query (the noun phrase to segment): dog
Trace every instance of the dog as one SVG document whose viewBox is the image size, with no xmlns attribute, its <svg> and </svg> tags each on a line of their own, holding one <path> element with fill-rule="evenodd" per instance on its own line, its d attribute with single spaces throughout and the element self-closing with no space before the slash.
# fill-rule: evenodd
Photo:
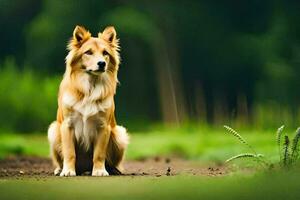
<svg viewBox="0 0 300 200">
<path fill-rule="evenodd" d="M 117 39 L 115 28 L 111 26 L 105 28 L 103 32 L 98 33 L 98 37 L 92 37 L 90 32 L 81 26 L 76 26 L 73 32 L 73 36 L 70 40 L 67 48 L 69 52 L 66 58 L 66 69 L 62 80 L 60 84 L 58 95 L 58 107 L 56 121 L 52 122 L 48 130 L 48 138 L 50 145 L 50 150 L 53 163 L 55 167 L 54 174 L 62 176 L 75 176 L 82 173 L 91 172 L 93 176 L 107 176 L 110 174 L 121 174 L 123 170 L 122 165 L 125 151 L 129 141 L 129 137 L 125 128 L 117 125 L 114 113 L 115 111 L 114 97 L 118 82 L 117 75 L 120 61 L 119 50 L 119 39 Z"/>
</svg>

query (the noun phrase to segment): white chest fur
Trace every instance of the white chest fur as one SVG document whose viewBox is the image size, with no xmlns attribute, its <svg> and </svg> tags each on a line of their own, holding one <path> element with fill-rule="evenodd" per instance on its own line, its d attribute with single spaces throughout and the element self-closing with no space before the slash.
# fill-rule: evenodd
<svg viewBox="0 0 300 200">
<path fill-rule="evenodd" d="M 100 128 L 106 124 L 105 114 L 106 110 L 112 106 L 113 101 L 112 97 L 105 98 L 101 101 L 96 101 L 101 95 L 102 90 L 101 86 L 96 86 L 92 91 L 91 89 L 90 95 L 86 95 L 83 99 L 77 100 L 75 96 L 68 92 L 65 92 L 62 97 L 62 101 L 63 105 L 67 107 L 72 109 L 73 111 L 68 117 L 71 124 L 74 129 L 76 140 L 80 143 L 88 150 L 90 146 L 95 137 L 98 133 Z"/>
<path fill-rule="evenodd" d="M 109 108 L 112 106 L 112 97 L 109 97 L 101 101 L 97 101 L 96 103 L 96 98 L 93 98 L 93 96 L 88 96 L 79 101 L 77 101 L 75 97 L 70 94 L 71 93 L 66 92 L 63 96 L 62 101 L 65 107 L 71 108 L 75 111 L 79 112 L 82 116 L 82 117 L 86 119 L 100 112 L 104 112 Z"/>
</svg>

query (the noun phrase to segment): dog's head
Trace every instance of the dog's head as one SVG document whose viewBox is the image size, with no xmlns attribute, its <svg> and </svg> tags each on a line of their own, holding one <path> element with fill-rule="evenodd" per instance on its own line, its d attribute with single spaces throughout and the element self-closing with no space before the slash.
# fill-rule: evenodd
<svg viewBox="0 0 300 200">
<path fill-rule="evenodd" d="M 98 37 L 92 37 L 89 31 L 87 31 L 84 27 L 80 26 L 76 26 L 74 30 L 73 35 L 68 45 L 69 53 L 66 59 L 67 64 L 71 69 L 72 73 L 74 71 L 87 73 L 94 76 L 98 76 L 104 73 L 109 72 L 113 73 L 117 71 L 120 60 L 118 50 L 119 52 L 119 44 L 114 27 L 110 26 L 104 29 L 104 31 L 98 33 Z"/>
</svg>

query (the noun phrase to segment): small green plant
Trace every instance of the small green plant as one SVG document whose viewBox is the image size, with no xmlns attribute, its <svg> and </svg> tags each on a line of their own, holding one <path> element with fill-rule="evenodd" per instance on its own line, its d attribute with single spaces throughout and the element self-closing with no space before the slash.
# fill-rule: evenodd
<svg viewBox="0 0 300 200">
<path fill-rule="evenodd" d="M 230 158 L 226 160 L 226 164 L 228 162 L 230 162 L 237 159 L 246 158 L 256 158 L 263 157 L 263 155 L 261 154 L 245 153 L 240 153 L 242 154 L 239 154 Z"/>
<path fill-rule="evenodd" d="M 243 153 L 233 156 L 226 160 L 226 163 L 239 159 L 252 158 L 256 160 L 259 163 L 263 165 L 267 164 L 266 163 L 262 158 L 265 156 L 262 154 L 258 154 L 252 146 L 240 135 L 237 131 L 232 128 L 228 126 L 224 125 L 224 127 L 227 131 L 227 132 L 235 137 L 251 151 L 251 153 Z"/>
<path fill-rule="evenodd" d="M 300 128 L 297 129 L 295 135 L 292 140 L 292 143 L 290 139 L 290 138 L 287 134 L 283 134 L 284 126 L 281 126 L 281 127 L 277 129 L 276 140 L 278 148 L 279 158 L 279 163 L 281 167 L 288 168 L 295 165 L 295 163 L 297 163 L 299 156 L 300 149 L 299 145 L 300 135 Z M 256 161 L 264 166 L 273 166 L 273 164 L 266 162 L 264 156 L 261 154 L 256 153 L 255 149 L 235 130 L 230 127 L 225 125 L 224 127 L 227 131 L 227 132 L 235 137 L 250 150 L 250 153 L 243 153 L 233 156 L 226 160 L 226 163 L 239 159 L 252 158 L 256 160 Z"/>
<path fill-rule="evenodd" d="M 281 128 L 278 129 L 277 134 L 277 141 L 278 149 L 280 160 L 280 165 L 283 167 L 288 168 L 294 165 L 298 161 L 299 155 L 299 149 L 300 151 L 299 144 L 300 132 L 300 128 L 297 129 L 291 143 L 290 137 L 286 134 L 284 135 L 284 139 L 282 142 L 282 133 L 283 125 L 281 130 Z"/>
<path fill-rule="evenodd" d="M 292 162 L 296 162 L 298 160 L 300 148 L 299 147 L 300 132 L 300 128 L 299 127 L 296 131 L 296 133 L 294 137 L 292 146 L 291 151 L 291 158 Z"/>
<path fill-rule="evenodd" d="M 276 142 L 277 140 L 278 151 L 280 159 L 281 160 L 282 160 L 281 151 L 281 137 L 283 132 L 284 126 L 283 124 L 281 127 L 277 129 Z"/>
</svg>

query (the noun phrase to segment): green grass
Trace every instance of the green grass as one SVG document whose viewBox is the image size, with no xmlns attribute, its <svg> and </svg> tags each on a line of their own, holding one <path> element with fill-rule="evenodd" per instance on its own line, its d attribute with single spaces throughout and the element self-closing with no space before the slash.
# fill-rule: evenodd
<svg viewBox="0 0 300 200">
<path fill-rule="evenodd" d="M 131 134 L 131 141 L 127 153 L 127 159 L 137 159 L 160 155 L 164 155 L 166 156 L 171 154 L 181 156 L 189 159 L 198 160 L 206 162 L 215 162 L 219 163 L 224 161 L 228 158 L 239 153 L 245 152 L 249 151 L 233 137 L 227 134 L 225 130 L 221 129 L 188 130 L 189 133 L 183 133 L 183 130 L 169 130 L 167 131 L 162 129 L 161 131 L 154 131 L 141 134 L 142 133 L 135 133 Z M 29 155 L 48 156 L 49 150 L 46 135 L 36 134 L 27 135 L 13 134 L 0 134 L 0 157 L 3 157 L 9 154 L 18 154 Z M 258 152 L 263 154 L 272 161 L 278 161 L 278 150 L 276 144 L 275 134 L 268 131 L 262 131 L 258 132 L 252 131 L 242 131 L 243 136 Z"/>
<path fill-rule="evenodd" d="M 49 155 L 49 148 L 46 135 L 36 134 L 25 135 L 21 134 L 0 134 L 0 158 L 2 158 L 9 155 L 31 155 L 42 156 L 44 157 Z"/>
<path fill-rule="evenodd" d="M 14 180 L 16 179 L 0 180 L 0 185 L 1 199 L 22 199 L 26 200 L 39 199 L 96 199 L 127 199 L 131 200 L 138 199 L 214 199 L 270 199 L 274 200 L 289 199 L 299 199 L 300 192 L 299 191 L 300 184 L 299 179 L 299 173 L 293 172 L 288 173 L 262 173 L 250 176 L 240 175 L 213 178 L 209 177 L 184 176 L 164 177 L 138 177 L 134 178 L 130 177 L 110 177 L 94 178 L 88 177 L 62 178 L 56 177 L 38 180 L 32 179 Z"/>
<path fill-rule="evenodd" d="M 36 178 L 28 178 L 24 177 L 17 179 L 16 178 L 0 179 L 0 199 L 88 199 L 157 199 L 270 199 L 274 200 L 289 199 L 299 199 L 300 176 L 298 171 L 258 171 L 255 173 L 245 173 L 245 171 L 235 170 L 234 172 L 222 177 L 214 177 L 183 175 L 175 176 L 152 177 L 148 176 L 136 177 L 125 176 L 121 177 L 74 177 L 64 178 L 58 177 Z M 127 154 L 127 159 L 137 159 L 151 156 L 175 154 L 205 163 L 212 163 L 210 162 L 222 163 L 230 156 L 247 151 L 246 147 L 222 129 L 201 128 L 203 129 L 157 129 L 161 131 L 153 131 L 145 133 L 131 133 L 131 141 Z M 12 154 L 22 154 L 29 155 L 48 156 L 48 146 L 46 135 L 36 134 L 27 135 L 13 134 L 0 134 L 0 154 L 2 157 Z M 255 148 L 258 153 L 263 153 L 270 160 L 276 162 L 279 160 L 275 134 L 271 131 L 240 131 L 244 138 Z"/>
</svg>

